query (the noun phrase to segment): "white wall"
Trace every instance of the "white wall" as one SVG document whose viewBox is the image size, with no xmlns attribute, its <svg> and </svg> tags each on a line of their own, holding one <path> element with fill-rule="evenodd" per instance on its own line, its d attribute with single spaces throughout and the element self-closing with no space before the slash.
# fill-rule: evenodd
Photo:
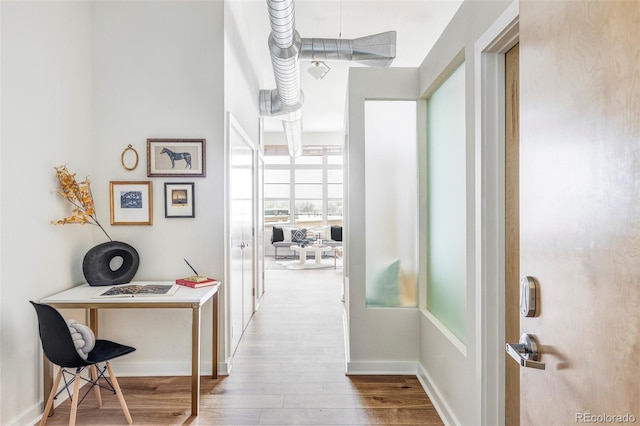
<svg viewBox="0 0 640 426">
<path fill-rule="evenodd" d="M 366 208 L 365 191 L 367 183 L 365 179 L 365 141 L 364 102 L 366 98 L 380 100 L 416 100 L 418 91 L 418 68 L 372 68 L 354 67 L 349 70 L 348 105 L 348 142 L 346 148 L 348 186 L 346 190 L 347 204 L 345 227 L 348 231 L 348 255 L 345 259 L 347 266 L 345 273 L 348 284 L 349 338 L 350 357 L 347 361 L 347 374 L 385 373 L 408 374 L 415 373 L 418 354 L 418 310 L 403 308 L 365 308 L 366 256 L 367 245 L 365 227 Z"/>
<path fill-rule="evenodd" d="M 506 1 L 465 1 L 418 70 L 352 68 L 349 76 L 347 166 L 349 183 L 347 224 L 348 234 L 347 278 L 348 290 L 347 298 L 350 316 L 349 338 L 350 348 L 349 373 L 372 372 L 407 372 L 416 367 L 418 375 L 446 424 L 481 424 L 483 419 L 499 417 L 495 412 L 488 416 L 489 402 L 497 400 L 481 392 L 486 380 L 483 369 L 483 321 L 481 283 L 482 266 L 475 261 L 482 258 L 482 246 L 477 242 L 478 226 L 483 220 L 481 206 L 476 198 L 483 181 L 477 177 L 476 166 L 481 160 L 482 152 L 476 148 L 476 118 L 480 113 L 480 103 L 476 100 L 477 84 L 481 70 L 474 56 L 474 44 L 512 2 Z M 426 226 L 425 186 L 421 183 L 420 218 L 420 310 L 365 309 L 364 276 L 367 243 L 364 231 L 365 206 L 364 193 L 364 166 L 363 107 L 364 99 L 424 99 L 464 60 L 465 64 L 465 121 L 467 262 L 459 267 L 466 269 L 466 327 L 468 333 L 465 345 L 425 310 L 426 302 L 425 244 Z M 426 178 L 426 150 L 423 142 L 426 135 L 426 115 L 425 102 L 421 100 L 418 117 L 421 144 L 419 157 L 420 183 Z"/>
<path fill-rule="evenodd" d="M 66 163 L 80 178 L 90 174 L 99 217 L 113 238 L 131 243 L 140 252 L 140 268 L 135 279 L 171 280 L 189 273 L 182 259 L 186 257 L 203 274 L 220 277 L 224 270 L 224 116 L 223 3 L 218 1 L 196 2 L 2 2 L 2 203 L 1 360 L 1 424 L 22 424 L 34 421 L 42 412 L 41 358 L 35 313 L 28 303 L 82 282 L 81 261 L 89 247 L 106 240 L 98 229 L 72 225 L 57 228 L 48 222 L 65 216 L 70 209 L 54 192 L 57 186 L 53 166 Z M 101 335 L 136 346 L 138 351 L 113 364 L 121 375 L 190 374 L 190 312 L 111 311 L 100 314 Z M 146 138 L 206 138 L 207 177 L 203 178 L 146 178 Z M 153 226 L 109 226 L 109 180 L 153 181 Z M 192 219 L 164 219 L 163 183 L 173 181 L 195 181 L 196 217 Z M 202 330 L 203 371 L 209 371 L 211 324 L 206 320 L 211 314 L 209 306 L 202 315 L 206 322 Z M 137 150 L 141 160 L 136 171 L 125 171 L 120 163 L 120 155 L 129 143 Z"/>
<path fill-rule="evenodd" d="M 231 112 L 232 116 L 257 147 L 259 140 L 258 95 L 260 88 L 260 83 L 256 74 L 252 68 L 251 58 L 248 53 L 249 49 L 248 44 L 253 41 L 246 38 L 250 31 L 246 27 L 248 20 L 243 18 L 243 13 L 247 13 L 244 9 L 247 3 L 231 0 L 225 0 L 224 45 L 224 100 L 225 110 Z M 266 50 L 266 42 L 267 33 L 264 42 Z"/>
<path fill-rule="evenodd" d="M 224 178 L 223 37 L 224 14 L 222 2 L 98 2 L 93 5 L 93 41 L 92 50 L 93 80 L 93 126 L 95 193 L 101 218 L 108 219 L 109 180 L 153 181 L 153 226 L 109 226 L 108 231 L 113 239 L 125 241 L 135 247 L 140 256 L 140 266 L 135 280 L 171 280 L 191 273 L 182 260 L 186 257 L 200 274 L 221 278 L 224 273 L 224 229 L 223 220 Z M 100 317 L 102 335 L 135 346 L 137 351 L 119 361 L 119 371 L 124 375 L 190 374 L 190 311 L 103 311 Z M 146 173 L 146 138 L 206 138 L 206 178 L 147 178 Z M 164 182 L 194 182 L 195 219 L 164 219 Z M 203 371 L 209 371 L 211 325 L 208 320 L 212 312 L 208 304 L 203 313 L 202 343 Z M 120 153 L 131 143 L 141 157 L 141 164 L 133 171 L 127 171 L 120 165 Z"/>
<path fill-rule="evenodd" d="M 447 423 L 469 425 L 481 423 L 487 415 L 484 398 L 492 399 L 492 395 L 482 395 L 483 382 L 487 380 L 482 369 L 483 333 L 483 322 L 481 282 L 484 265 L 477 263 L 476 259 L 483 259 L 483 247 L 478 237 L 479 233 L 478 224 L 482 223 L 482 200 L 475 197 L 481 193 L 478 189 L 482 183 L 475 166 L 480 163 L 483 153 L 476 146 L 476 118 L 480 113 L 480 102 L 476 98 L 481 70 L 474 51 L 475 43 L 490 26 L 510 6 L 511 1 L 465 1 L 443 33 L 420 67 L 420 94 L 426 98 L 461 61 L 465 60 L 466 127 L 467 245 L 467 264 L 459 266 L 466 268 L 466 345 L 461 345 L 452 333 L 424 310 L 427 281 L 424 271 L 420 274 L 420 287 L 422 312 L 420 316 L 420 375 L 434 403 Z M 420 157 L 423 180 L 425 175 L 426 156 Z M 423 221 L 421 233 L 423 239 L 426 229 Z M 422 205 L 421 218 L 426 212 L 426 208 Z"/>
<path fill-rule="evenodd" d="M 70 2 L 1 2 L 1 121 L 1 174 L 2 178 L 1 231 L 2 268 L 0 282 L 0 425 L 25 424 L 40 416 L 42 397 L 42 360 L 35 312 L 28 302 L 62 290 L 83 280 L 80 263 L 83 255 L 101 235 L 97 228 L 76 225 L 52 226 L 49 221 L 63 218 L 70 212 L 69 204 L 56 194 L 57 184 L 53 167 L 65 163 L 82 178 L 94 174 L 91 163 L 93 153 L 91 105 L 91 10 L 88 3 Z"/>
<path fill-rule="evenodd" d="M 254 146 L 259 149 L 259 144 L 258 94 L 260 89 L 258 79 L 251 65 L 251 59 L 248 54 L 248 43 L 252 42 L 246 38 L 249 33 L 246 27 L 247 20 L 243 17 L 245 3 L 231 0 L 225 0 L 224 63 L 224 86 L 225 94 L 224 99 L 225 111 L 230 112 L 229 116 L 233 123 L 227 123 L 227 134 L 225 138 L 227 144 L 231 144 L 234 134 L 237 141 L 239 127 Z M 225 305 L 225 314 L 224 318 L 225 328 L 232 329 L 233 325 L 233 318 L 243 318 L 243 306 L 242 291 L 238 292 L 227 291 L 222 294 Z M 240 270 L 240 281 L 232 282 L 234 276 L 238 278 L 238 270 L 234 272 L 232 266 L 234 262 L 233 257 L 238 255 L 237 245 L 235 249 L 227 247 L 227 283 L 230 287 L 236 284 L 252 285 L 251 279 L 245 275 L 244 282 Z M 226 223 L 227 235 L 227 244 L 231 245 L 233 234 L 233 218 L 230 213 L 232 205 L 227 201 L 227 219 Z M 235 348 L 229 332 L 226 337 L 225 351 L 223 355 L 227 365 L 231 364 L 232 353 Z M 230 150 L 227 146 L 228 172 L 231 178 L 231 165 Z M 230 191 L 231 185 L 228 180 L 225 185 Z M 239 334 L 237 333 L 234 341 L 236 345 Z M 231 199 L 230 193 L 225 200 Z"/>
</svg>

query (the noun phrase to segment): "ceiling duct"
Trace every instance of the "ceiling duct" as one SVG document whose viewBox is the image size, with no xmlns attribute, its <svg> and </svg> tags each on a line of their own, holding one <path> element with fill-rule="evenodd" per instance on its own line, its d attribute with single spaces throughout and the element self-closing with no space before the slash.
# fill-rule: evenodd
<svg viewBox="0 0 640 426">
<path fill-rule="evenodd" d="M 299 60 L 304 59 L 320 61 L 341 60 L 353 61 L 372 66 L 389 66 L 395 57 L 396 33 L 392 31 L 351 40 L 335 39 L 302 39 L 295 28 L 295 7 L 294 0 L 267 0 L 271 30 L 268 43 L 276 85 L 276 89 L 260 91 L 259 96 L 260 115 L 278 118 L 282 121 L 290 155 L 296 157 L 302 155 L 302 107 L 304 98 L 300 85 L 300 69 Z"/>
<path fill-rule="evenodd" d="M 396 55 L 396 31 L 388 31 L 388 32 L 352 39 L 303 38 L 300 51 L 299 58 L 314 61 L 352 61 L 371 66 L 387 67 L 391 64 Z"/>
<path fill-rule="evenodd" d="M 300 87 L 300 72 L 298 54 L 301 43 L 300 37 L 295 28 L 295 8 L 293 0 L 267 0 L 271 30 L 268 42 L 273 70 L 277 88 L 272 90 L 261 90 L 259 96 L 260 115 L 265 116 L 273 116 L 282 120 L 284 131 L 291 155 L 296 157 L 302 154 L 302 101 L 303 97 Z"/>
</svg>

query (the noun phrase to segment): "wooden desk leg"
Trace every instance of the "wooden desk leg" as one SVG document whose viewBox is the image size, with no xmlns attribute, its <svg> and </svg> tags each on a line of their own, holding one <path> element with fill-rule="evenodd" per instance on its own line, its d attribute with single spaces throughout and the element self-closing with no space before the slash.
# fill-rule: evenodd
<svg viewBox="0 0 640 426">
<path fill-rule="evenodd" d="M 52 388 L 53 388 L 53 365 L 48 359 L 43 352 L 43 403 L 46 404 Z M 50 416 L 54 414 L 54 408 L 52 404 L 52 406 L 49 415 Z"/>
<path fill-rule="evenodd" d="M 218 337 L 218 305 L 219 301 L 218 296 L 218 292 L 216 292 L 213 297 L 213 301 L 212 327 L 212 378 L 217 380 L 218 376 Z"/>
<path fill-rule="evenodd" d="M 198 415 L 200 391 L 200 320 L 201 318 L 200 305 L 196 303 L 192 304 L 192 375 L 191 404 L 191 413 L 193 417 Z"/>
<path fill-rule="evenodd" d="M 97 339 L 98 335 L 98 310 L 94 308 L 90 308 L 89 311 L 89 326 L 93 332 Z"/>
</svg>

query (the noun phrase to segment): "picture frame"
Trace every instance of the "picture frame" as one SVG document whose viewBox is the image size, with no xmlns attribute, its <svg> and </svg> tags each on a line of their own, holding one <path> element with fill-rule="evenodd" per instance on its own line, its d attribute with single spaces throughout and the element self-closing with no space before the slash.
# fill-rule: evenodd
<svg viewBox="0 0 640 426">
<path fill-rule="evenodd" d="M 170 177 L 175 176 L 206 177 L 206 139 L 147 139 L 147 177 Z"/>
<path fill-rule="evenodd" d="M 195 207 L 194 182 L 167 182 L 164 184 L 165 210 L 165 218 L 195 218 Z"/>
<path fill-rule="evenodd" d="M 111 225 L 152 225 L 153 220 L 152 211 L 152 181 L 110 181 L 110 221 Z"/>
</svg>

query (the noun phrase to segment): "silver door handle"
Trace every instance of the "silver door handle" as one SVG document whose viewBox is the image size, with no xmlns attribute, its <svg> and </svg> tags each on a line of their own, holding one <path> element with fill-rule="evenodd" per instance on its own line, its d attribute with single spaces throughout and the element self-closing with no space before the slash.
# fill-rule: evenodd
<svg viewBox="0 0 640 426">
<path fill-rule="evenodd" d="M 518 344 L 514 344 L 506 343 L 506 352 L 523 367 L 535 368 L 545 370 L 545 364 L 538 361 L 539 355 L 535 338 L 532 334 L 525 334 L 522 335 Z"/>
</svg>

